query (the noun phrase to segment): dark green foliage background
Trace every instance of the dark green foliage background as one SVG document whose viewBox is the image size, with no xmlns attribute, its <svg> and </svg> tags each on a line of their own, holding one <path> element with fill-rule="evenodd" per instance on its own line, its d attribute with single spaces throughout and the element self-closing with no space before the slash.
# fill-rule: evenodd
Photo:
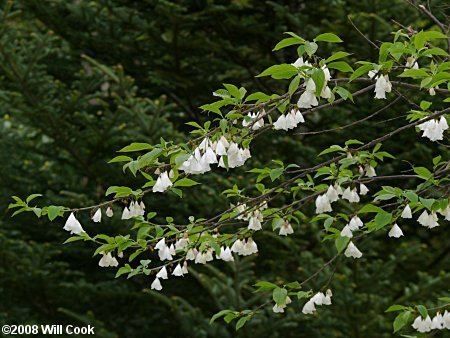
<svg viewBox="0 0 450 338">
<path fill-rule="evenodd" d="M 60 219 L 53 223 L 24 214 L 11 219 L 6 209 L 11 195 L 26 196 L 32 193 L 42 193 L 46 202 L 58 205 L 77 206 L 93 204 L 103 199 L 108 185 L 139 185 L 129 174 L 124 176 L 119 165 L 107 164 L 117 150 L 133 141 L 158 142 L 160 138 L 182 140 L 188 137 L 187 121 L 207 119 L 197 107 L 212 100 L 211 93 L 223 83 L 242 85 L 251 91 L 283 92 L 283 83 L 254 77 L 263 69 L 275 63 L 295 61 L 292 51 L 270 52 L 286 30 L 310 39 L 322 32 L 335 32 L 345 41 L 339 47 L 362 59 L 376 60 L 377 53 L 352 27 L 346 16 L 351 15 L 358 27 L 373 41 L 390 39 L 390 32 L 400 28 L 392 20 L 417 29 L 432 28 L 432 23 L 400 0 L 233 1 L 81 0 L 14 0 L 11 17 L 0 25 L 0 324 L 93 324 L 99 337 L 391 337 L 393 315 L 383 312 L 392 303 L 424 302 L 431 307 L 436 298 L 449 291 L 449 241 L 441 228 L 422 232 L 414 222 L 405 225 L 406 240 L 388 240 L 384 234 L 360 244 L 365 256 L 358 262 L 339 260 L 331 285 L 335 296 L 331 307 L 321 309 L 316 317 L 302 315 L 298 304 L 281 316 L 266 311 L 237 333 L 221 322 L 209 326 L 211 315 L 224 308 L 241 309 L 264 302 L 260 295 L 252 294 L 251 285 L 258 280 L 283 281 L 303 280 L 334 254 L 332 243 L 321 243 L 320 224 L 303 224 L 292 237 L 281 240 L 268 231 L 255 237 L 261 248 L 258 257 L 242 259 L 230 266 L 220 262 L 192 272 L 187 278 L 168 281 L 162 293 L 149 292 L 150 280 L 144 277 L 114 279 L 114 271 L 99 268 L 91 246 L 80 243 L 61 245 L 67 236 Z M 308 166 L 321 160 L 315 157 L 326 146 L 352 138 L 367 141 L 402 123 L 402 118 L 386 124 L 369 121 L 356 128 L 316 137 L 269 132 L 255 142 L 251 166 L 263 166 L 272 158 Z M 212 216 L 227 204 L 219 192 L 232 186 L 234 176 L 242 186 L 255 184 L 245 172 L 250 165 L 239 171 L 207 175 L 201 178 L 203 185 L 192 190 L 181 202 L 177 196 L 145 197 L 147 206 L 162 216 L 172 215 L 181 220 L 193 215 Z M 387 162 L 385 170 L 409 170 L 408 160 L 428 167 L 438 150 L 419 140 L 413 130 L 383 145 L 400 160 Z M 381 103 L 367 97 L 357 99 L 357 104 L 323 111 L 311 117 L 302 131 L 336 127 L 353 121 L 375 110 Z M 115 218 L 94 226 L 84 214 L 85 229 L 91 233 L 126 234 L 129 226 Z M 126 85 L 119 87 L 82 59 L 86 55 L 112 68 L 118 76 L 126 77 Z M 403 115 L 407 107 L 400 104 L 382 114 L 378 121 Z M 442 18 L 448 7 L 447 1 L 432 1 L 436 15 Z M 316 289 L 328 280 L 329 274 L 325 273 L 307 287 Z M 319 54 L 328 55 L 326 44 Z"/>
</svg>

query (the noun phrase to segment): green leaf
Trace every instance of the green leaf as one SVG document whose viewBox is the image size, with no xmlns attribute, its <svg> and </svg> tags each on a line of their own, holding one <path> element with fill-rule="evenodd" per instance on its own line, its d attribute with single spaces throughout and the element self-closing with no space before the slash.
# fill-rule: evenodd
<svg viewBox="0 0 450 338">
<path fill-rule="evenodd" d="M 115 278 L 117 278 L 124 274 L 130 273 L 133 270 L 129 264 L 126 264 L 126 265 L 118 269 L 117 274 L 116 272 Z"/>
<path fill-rule="evenodd" d="M 306 42 L 304 46 L 306 53 L 311 57 L 317 51 L 318 47 L 318 45 L 314 42 Z"/>
<path fill-rule="evenodd" d="M 343 42 L 338 36 L 332 33 L 325 33 L 317 36 L 314 40 L 315 41 L 321 41 L 325 42 L 338 43 Z"/>
<path fill-rule="evenodd" d="M 277 285 L 267 281 L 259 281 L 253 286 L 258 287 L 258 289 L 254 291 L 256 292 L 267 291 L 275 289 L 278 287 Z"/>
<path fill-rule="evenodd" d="M 223 84 L 224 86 L 230 94 L 232 96 L 235 98 L 240 99 L 242 98 L 241 91 L 240 93 L 239 88 L 232 84 Z"/>
<path fill-rule="evenodd" d="M 26 202 L 27 204 L 33 200 L 34 199 L 38 197 L 42 196 L 42 194 L 33 194 L 29 195 L 26 199 Z"/>
<path fill-rule="evenodd" d="M 408 69 L 399 75 L 399 77 L 407 77 L 416 79 L 421 78 L 428 77 L 429 75 L 425 70 L 421 69 Z"/>
<path fill-rule="evenodd" d="M 177 187 L 188 187 L 200 184 L 200 183 L 188 178 L 182 178 L 174 183 L 174 186 Z"/>
<path fill-rule="evenodd" d="M 425 306 L 421 305 L 417 305 L 417 308 L 422 317 L 422 318 L 426 318 L 428 316 L 428 312 Z"/>
<path fill-rule="evenodd" d="M 153 146 L 147 143 L 139 143 L 135 142 L 137 143 L 131 143 L 130 145 L 126 146 L 118 151 L 119 152 L 132 152 L 145 150 L 152 149 L 153 147 Z"/>
<path fill-rule="evenodd" d="M 57 217 L 63 214 L 60 212 L 65 208 L 61 206 L 54 206 L 52 205 L 47 208 L 47 214 L 50 221 L 52 221 Z"/>
<path fill-rule="evenodd" d="M 335 245 L 338 253 L 341 253 L 347 246 L 350 240 L 350 238 L 341 236 L 339 235 L 335 240 Z"/>
<path fill-rule="evenodd" d="M 132 193 L 132 189 L 128 187 L 120 186 L 112 186 L 108 188 L 105 194 L 105 196 L 115 193 L 115 197 L 123 197 L 128 196 Z"/>
<path fill-rule="evenodd" d="M 366 64 L 356 69 L 350 77 L 350 82 L 357 78 L 358 78 L 367 73 L 371 70 L 373 70 L 373 65 L 371 64 Z"/>
<path fill-rule="evenodd" d="M 279 178 L 282 174 L 283 174 L 284 170 L 283 168 L 275 168 L 277 169 L 272 169 L 269 174 L 272 181 L 272 182 Z"/>
<path fill-rule="evenodd" d="M 107 162 L 109 163 L 124 162 L 128 162 L 133 160 L 132 158 L 124 155 L 120 155 L 115 157 L 109 161 Z"/>
<path fill-rule="evenodd" d="M 343 151 L 345 150 L 341 147 L 337 145 L 333 145 L 331 146 L 320 153 L 319 154 L 318 156 L 320 156 L 330 153 L 339 151 Z"/>
<path fill-rule="evenodd" d="M 304 43 L 304 40 L 296 37 L 288 37 L 290 38 L 286 38 L 277 43 L 278 44 L 274 47 L 273 51 L 276 51 L 289 46 L 300 44 Z"/>
<path fill-rule="evenodd" d="M 338 59 L 339 59 L 343 58 L 352 54 L 346 52 L 340 51 L 333 54 L 328 58 L 325 61 L 325 63 L 328 63 Z"/>
<path fill-rule="evenodd" d="M 65 244 L 77 241 L 84 240 L 84 237 L 80 236 L 73 236 L 67 239 L 67 240 L 62 243 Z"/>
<path fill-rule="evenodd" d="M 397 305 L 392 305 L 386 310 L 384 311 L 387 312 L 391 312 L 402 311 L 408 308 L 402 305 L 399 305 L 395 304 Z"/>
<path fill-rule="evenodd" d="M 322 90 L 325 84 L 325 75 L 323 70 L 319 68 L 314 70 L 311 76 L 315 84 L 316 88 L 316 95 L 319 96 L 320 96 Z"/>
<path fill-rule="evenodd" d="M 236 331 L 243 327 L 248 320 L 251 319 L 251 316 L 249 315 L 242 317 L 237 321 L 236 326 Z"/>
<path fill-rule="evenodd" d="M 428 180 L 433 177 L 433 175 L 427 168 L 423 167 L 414 167 L 414 172 L 421 178 L 425 180 Z"/>
<path fill-rule="evenodd" d="M 230 313 L 234 313 L 233 312 L 232 310 L 224 309 L 226 310 L 222 310 L 212 316 L 209 323 L 211 324 L 216 320 L 219 318 L 224 316 Z"/>
<path fill-rule="evenodd" d="M 393 326 L 394 333 L 398 332 L 401 329 L 407 324 L 410 317 L 411 313 L 410 311 L 406 311 L 402 313 L 398 314 L 394 321 Z"/>
<path fill-rule="evenodd" d="M 354 71 L 350 65 L 346 62 L 342 61 L 336 61 L 338 62 L 334 62 L 327 64 L 327 67 L 331 69 L 336 69 L 342 72 L 352 72 Z"/>
<path fill-rule="evenodd" d="M 257 77 L 270 76 L 275 79 L 288 79 L 297 74 L 297 68 L 294 66 L 290 64 L 282 64 L 278 65 L 274 65 L 268 68 L 261 73 L 262 74 L 257 75 Z"/>
<path fill-rule="evenodd" d="M 287 294 L 288 294 L 286 289 L 278 287 L 275 290 L 274 288 L 272 295 L 273 299 L 278 306 L 281 306 L 285 304 L 286 302 Z"/>
</svg>

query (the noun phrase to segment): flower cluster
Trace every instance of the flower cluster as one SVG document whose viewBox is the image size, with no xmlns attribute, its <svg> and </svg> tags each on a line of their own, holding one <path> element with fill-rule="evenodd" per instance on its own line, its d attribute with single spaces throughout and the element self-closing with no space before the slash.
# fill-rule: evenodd
<svg viewBox="0 0 450 338">
<path fill-rule="evenodd" d="M 353 216 L 355 217 L 352 217 L 349 223 L 345 225 L 343 229 L 340 234 L 341 234 L 342 237 L 346 237 L 351 238 L 353 237 L 353 231 L 363 227 L 364 225 L 360 218 L 357 216 Z"/>
<path fill-rule="evenodd" d="M 428 314 L 425 319 L 421 316 L 416 317 L 412 325 L 412 327 L 418 331 L 418 332 L 423 333 L 429 332 L 432 330 L 439 330 L 446 329 L 450 330 L 450 313 L 446 310 L 443 315 L 437 312 L 435 316 L 432 320 Z"/>
<path fill-rule="evenodd" d="M 325 294 L 323 292 L 319 292 L 317 293 L 306 302 L 302 309 L 302 313 L 305 314 L 313 314 L 316 310 L 316 305 L 331 305 L 332 290 L 328 289 Z"/>
<path fill-rule="evenodd" d="M 264 126 L 264 116 L 266 116 L 266 113 L 264 109 L 263 109 L 257 113 L 251 113 L 251 112 L 247 115 L 247 119 L 244 119 L 242 123 L 243 127 L 247 127 L 251 125 L 251 129 L 253 130 L 257 130 Z"/>
<path fill-rule="evenodd" d="M 326 193 L 318 196 L 315 201 L 316 209 L 316 213 L 318 214 L 332 211 L 331 203 L 338 201 L 340 196 L 344 199 L 348 200 L 351 203 L 358 203 L 360 200 L 356 187 L 352 189 L 348 187 L 343 191 L 339 185 L 334 186 L 330 185 Z M 369 190 L 364 184 L 360 184 L 360 194 L 365 195 Z"/>
<path fill-rule="evenodd" d="M 226 168 L 225 161 L 225 157 L 229 168 L 233 168 L 241 166 L 245 163 L 245 161 L 251 157 L 250 150 L 247 148 L 240 148 L 235 142 L 229 142 L 223 135 L 218 141 L 214 142 L 205 137 L 198 147 L 194 150 L 194 154 L 192 155 L 181 165 L 180 170 L 188 174 L 202 174 L 211 170 L 210 165 L 218 163 L 218 167 Z"/>
<path fill-rule="evenodd" d="M 375 98 L 380 99 L 386 99 L 386 93 L 390 93 L 392 90 L 392 85 L 390 81 L 389 82 L 389 77 L 388 75 L 380 74 L 379 75 L 377 71 L 370 71 L 368 74 L 370 78 L 374 78 L 376 79 L 375 90 L 374 88 L 375 94 Z"/>
<path fill-rule="evenodd" d="M 430 120 L 418 125 L 419 130 L 423 131 L 422 137 L 425 137 L 433 141 L 443 140 L 443 132 L 449 128 L 446 118 L 442 115 L 439 120 L 433 119 Z"/>
<path fill-rule="evenodd" d="M 130 207 L 126 207 L 123 209 L 121 219 L 125 220 L 128 219 L 139 216 L 143 216 L 145 213 L 145 205 L 142 200 L 139 204 L 137 201 L 132 201 L 129 206 Z"/>
<path fill-rule="evenodd" d="M 305 89 L 298 100 L 297 105 L 300 108 L 309 109 L 313 107 L 318 105 L 318 101 L 316 95 L 316 84 L 312 78 L 307 78 L 305 85 Z M 325 82 L 320 94 L 321 98 L 327 99 L 331 98 L 332 94 L 330 89 L 326 83 L 331 80 L 331 76 L 329 71 L 327 67 L 323 65 L 322 69 L 324 73 L 325 79 L 324 77 Z"/>
<path fill-rule="evenodd" d="M 305 121 L 303 116 L 299 110 L 294 108 L 291 111 L 285 115 L 281 115 L 273 125 L 275 130 L 282 130 L 289 131 L 287 130 L 292 129 L 296 128 L 299 123 L 304 123 Z"/>
</svg>

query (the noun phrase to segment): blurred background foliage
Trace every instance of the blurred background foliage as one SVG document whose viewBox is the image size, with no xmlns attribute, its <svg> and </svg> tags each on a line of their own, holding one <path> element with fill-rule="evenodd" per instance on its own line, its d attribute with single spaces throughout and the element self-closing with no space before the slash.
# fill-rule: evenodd
<svg viewBox="0 0 450 338">
<path fill-rule="evenodd" d="M 251 91 L 282 92 L 286 84 L 255 77 L 262 70 L 275 63 L 295 61 L 292 51 L 270 52 L 285 31 L 292 31 L 308 39 L 324 32 L 336 32 L 345 42 L 338 47 L 354 54 L 355 59 L 377 60 L 377 53 L 356 31 L 347 16 L 373 41 L 390 40 L 390 32 L 411 25 L 415 30 L 432 28 L 434 24 L 401 0 L 231 1 L 199 0 L 175 1 L 77 0 L 2 0 L 0 29 L 0 324 L 18 324 L 91 323 L 100 337 L 391 337 L 392 315 L 383 312 L 391 303 L 425 302 L 429 305 L 449 289 L 449 237 L 438 235 L 442 229 L 424 232 L 413 223 L 407 225 L 405 241 L 394 241 L 380 235 L 361 244 L 367 254 L 357 262 L 342 260 L 308 284 L 306 288 L 318 288 L 329 280 L 334 293 L 333 306 L 320 310 L 317 316 L 301 316 L 299 305 L 293 306 L 282 316 L 266 311 L 237 333 L 221 322 L 209 325 L 211 315 L 224 308 L 243 309 L 261 304 L 265 300 L 253 293 L 251 285 L 260 279 L 278 281 L 304 280 L 333 255 L 333 246 L 321 243 L 320 224 L 302 224 L 293 237 L 281 240 L 268 230 L 255 237 L 261 248 L 258 257 L 240 259 L 231 265 L 221 262 L 202 268 L 195 267 L 187 278 L 168 281 L 162 293 L 149 292 L 150 280 L 143 277 L 127 280 L 114 278 L 114 271 L 99 268 L 92 247 L 78 242 L 62 246 L 68 233 L 61 231 L 62 221 L 51 224 L 24 214 L 12 219 L 6 209 L 11 195 L 26 196 L 32 193 L 42 193 L 46 202 L 69 206 L 89 205 L 102 200 L 108 185 L 139 185 L 131 176 L 122 174 L 120 166 L 107 163 L 121 147 L 135 141 L 183 140 L 189 136 L 186 121 L 207 119 L 197 107 L 212 100 L 211 93 L 223 83 L 242 85 Z M 317 163 L 316 154 L 329 145 L 352 138 L 366 141 L 386 130 L 387 124 L 371 120 L 357 128 L 316 136 L 268 133 L 254 143 L 252 166 L 263 166 L 272 158 L 302 165 Z M 176 196 L 146 197 L 147 206 L 162 216 L 172 215 L 185 220 L 189 215 L 212 216 L 227 204 L 219 193 L 233 184 L 235 175 L 241 187 L 254 184 L 244 170 L 202 176 L 203 184 L 181 201 Z M 357 104 L 323 111 L 311 117 L 301 131 L 314 130 L 346 124 L 375 110 L 380 103 L 367 96 L 357 99 Z M 409 169 L 408 161 L 427 166 L 439 150 L 421 142 L 412 130 L 387 143 L 385 148 L 399 157 L 395 170 Z M 91 232 L 117 234 L 129 232 L 127 225 L 114 218 L 97 226 L 87 225 Z M 407 107 L 402 103 L 383 113 L 379 120 L 392 119 L 387 126 L 399 126 Z M 431 2 L 435 14 L 442 20 L 450 5 L 445 0 Z M 326 46 L 318 53 L 324 56 L 330 53 Z M 108 66 L 106 74 L 98 64 Z M 448 149 L 440 150 L 448 158 Z"/>
</svg>

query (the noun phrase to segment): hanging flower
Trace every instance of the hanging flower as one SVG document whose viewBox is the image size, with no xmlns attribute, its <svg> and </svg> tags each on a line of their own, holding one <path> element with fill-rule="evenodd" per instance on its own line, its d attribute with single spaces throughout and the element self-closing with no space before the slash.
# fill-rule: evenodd
<svg viewBox="0 0 450 338">
<path fill-rule="evenodd" d="M 363 227 L 364 225 L 360 218 L 356 215 L 352 217 L 348 225 L 350 229 L 351 230 L 353 231 Z"/>
<path fill-rule="evenodd" d="M 362 196 L 366 195 L 369 191 L 369 190 L 366 185 L 365 186 L 362 182 L 360 185 L 360 195 Z"/>
<path fill-rule="evenodd" d="M 360 200 L 360 198 L 357 192 L 356 188 L 355 188 L 351 190 L 350 187 L 347 187 L 343 193 L 342 196 L 342 198 L 347 200 L 351 203 L 358 203 Z"/>
<path fill-rule="evenodd" d="M 405 66 L 406 68 L 417 69 L 419 69 L 419 67 L 418 63 L 414 57 L 410 56 L 409 58 L 408 56 Z"/>
<path fill-rule="evenodd" d="M 293 229 L 290 223 L 286 221 L 281 225 L 279 232 L 279 235 L 286 236 L 294 233 Z"/>
<path fill-rule="evenodd" d="M 92 217 L 92 220 L 97 223 L 100 222 L 101 222 L 101 218 L 102 214 L 101 215 L 101 210 L 99 207 Z"/>
<path fill-rule="evenodd" d="M 159 291 L 162 290 L 162 286 L 159 279 L 158 278 L 154 278 L 156 279 L 152 282 L 151 286 L 151 290 L 152 289 Z"/>
<path fill-rule="evenodd" d="M 386 99 L 386 93 L 390 93 L 392 89 L 392 85 L 389 80 L 389 76 L 387 75 L 379 75 L 376 81 L 375 88 L 375 98 L 380 99 Z"/>
<path fill-rule="evenodd" d="M 433 119 L 425 122 L 418 125 L 419 130 L 423 131 L 423 133 L 422 137 L 425 137 L 433 141 L 443 140 L 443 134 L 449 127 L 446 119 L 443 115 L 439 120 Z"/>
<path fill-rule="evenodd" d="M 302 313 L 305 314 L 313 314 L 316 310 L 314 302 L 311 299 L 307 302 L 306 302 L 302 309 Z"/>
<path fill-rule="evenodd" d="M 319 214 L 332 211 L 331 205 L 326 194 L 322 195 L 319 195 L 316 199 L 315 203 L 316 207 L 316 214 Z"/>
<path fill-rule="evenodd" d="M 123 210 L 121 218 L 122 220 L 126 220 L 131 218 L 131 215 L 129 210 L 126 206 Z"/>
<path fill-rule="evenodd" d="M 80 235 L 82 232 L 85 232 L 80 223 L 76 218 L 73 212 L 69 215 L 69 216 L 67 220 L 63 229 L 70 232 L 72 234 Z"/>
<path fill-rule="evenodd" d="M 338 191 L 334 186 L 330 185 L 326 193 L 326 197 L 327 197 L 330 203 L 331 203 L 335 202 L 339 200 L 339 195 Z"/>
<path fill-rule="evenodd" d="M 153 192 L 163 192 L 173 185 L 168 175 L 167 171 L 165 171 L 159 176 L 155 184 L 152 189 Z"/>
<path fill-rule="evenodd" d="M 261 230 L 262 228 L 261 222 L 263 221 L 263 217 L 262 213 L 258 210 L 255 210 L 249 220 L 248 229 L 256 231 Z"/>
<path fill-rule="evenodd" d="M 435 227 L 439 226 L 437 214 L 434 212 L 433 212 L 429 214 L 428 213 L 425 209 L 420 216 L 419 215 L 418 221 L 422 226 L 427 227 L 430 229 Z"/>
<path fill-rule="evenodd" d="M 172 274 L 173 275 L 178 277 L 182 276 L 180 277 L 184 276 L 184 273 L 182 268 L 180 264 L 177 264 L 177 265 Z"/>
<path fill-rule="evenodd" d="M 421 319 L 423 318 L 419 315 L 414 321 L 412 325 L 413 328 L 422 333 L 429 332 L 431 331 L 432 320 L 431 319 L 428 315 L 426 318 L 427 319 Z"/>
<path fill-rule="evenodd" d="M 401 217 L 402 218 L 407 219 L 411 219 L 412 217 L 412 212 L 410 207 L 409 204 L 407 204 L 402 212 Z"/>
<path fill-rule="evenodd" d="M 308 109 L 318 105 L 318 102 L 315 94 L 316 86 L 314 82 L 310 77 L 306 82 L 306 86 L 305 90 L 300 97 L 297 104 L 299 108 L 303 108 Z"/>
<path fill-rule="evenodd" d="M 99 262 L 99 266 L 102 267 L 117 267 L 119 264 L 116 258 L 112 256 L 111 252 L 110 252 L 106 254 L 104 253 L 102 253 L 102 257 Z"/>
<path fill-rule="evenodd" d="M 352 257 L 356 259 L 362 257 L 362 254 L 360 250 L 354 245 L 352 241 L 350 241 L 344 253 L 345 256 L 348 257 Z"/>
<path fill-rule="evenodd" d="M 342 237 L 346 237 L 351 238 L 353 237 L 352 231 L 349 226 L 348 223 L 342 230 L 340 234 Z"/>
<path fill-rule="evenodd" d="M 167 271 L 166 266 L 163 266 L 156 275 L 157 278 L 166 279 L 168 279 L 168 275 Z"/>
<path fill-rule="evenodd" d="M 107 208 L 105 213 L 107 217 L 112 217 L 113 215 L 113 211 L 111 207 L 109 207 Z"/>
<path fill-rule="evenodd" d="M 400 227 L 395 223 L 391 229 L 390 230 L 388 234 L 389 237 L 399 238 L 399 237 L 403 236 L 403 233 Z"/>
<path fill-rule="evenodd" d="M 221 250 L 219 258 L 222 260 L 227 262 L 234 261 L 234 257 L 233 256 L 230 248 L 229 247 L 223 248 L 225 247 L 221 247 Z"/>
</svg>

